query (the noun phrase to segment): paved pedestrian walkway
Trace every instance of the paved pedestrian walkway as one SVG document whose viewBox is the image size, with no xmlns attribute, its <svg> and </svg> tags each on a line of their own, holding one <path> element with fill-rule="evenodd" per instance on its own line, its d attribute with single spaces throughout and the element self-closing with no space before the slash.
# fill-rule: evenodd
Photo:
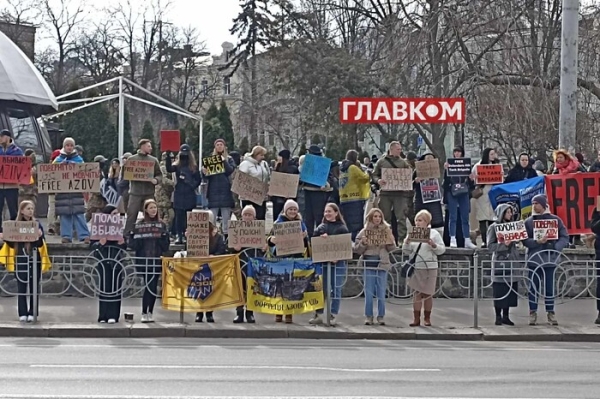
<svg viewBox="0 0 600 399">
<path fill-rule="evenodd" d="M 40 316 L 37 324 L 22 324 L 17 321 L 16 298 L 2 297 L 0 301 L 0 336 L 102 337 L 183 337 L 258 338 L 369 339 L 481 340 L 542 341 L 589 341 L 600 342 L 600 327 L 593 324 L 597 314 L 594 300 L 580 299 L 557 305 L 557 315 L 560 325 L 555 328 L 546 324 L 546 315 L 541 308 L 538 326 L 528 326 L 528 311 L 526 301 L 521 301 L 519 307 L 511 312 L 515 327 L 495 326 L 491 301 L 479 301 L 479 328 L 473 328 L 474 305 L 472 300 L 457 300 L 435 299 L 432 317 L 433 327 L 422 327 L 412 328 L 408 326 L 412 319 L 412 308 L 409 302 L 396 301 L 387 304 L 386 326 L 364 326 L 364 303 L 362 299 L 349 299 L 342 302 L 341 310 L 336 327 L 308 325 L 310 314 L 294 316 L 294 324 L 288 325 L 274 322 L 274 316 L 257 314 L 257 324 L 233 324 L 234 310 L 215 311 L 216 324 L 194 323 L 194 313 L 185 313 L 184 324 L 180 324 L 180 313 L 162 310 L 158 302 L 154 317 L 157 322 L 150 324 L 140 324 L 141 299 L 125 299 L 121 311 L 134 313 L 134 323 L 126 323 L 123 317 L 117 325 L 97 324 L 98 300 L 86 298 L 64 298 L 42 297 L 40 301 Z"/>
</svg>

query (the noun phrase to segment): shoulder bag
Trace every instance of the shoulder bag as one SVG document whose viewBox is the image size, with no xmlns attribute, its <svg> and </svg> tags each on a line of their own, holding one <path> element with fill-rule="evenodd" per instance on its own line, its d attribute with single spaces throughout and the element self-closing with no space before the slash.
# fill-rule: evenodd
<svg viewBox="0 0 600 399">
<path fill-rule="evenodd" d="M 406 278 L 410 278 L 414 273 L 414 268 L 418 254 L 422 245 L 422 243 L 421 242 L 418 246 L 416 251 L 414 255 L 407 261 L 402 265 L 401 272 L 401 277 Z"/>
</svg>

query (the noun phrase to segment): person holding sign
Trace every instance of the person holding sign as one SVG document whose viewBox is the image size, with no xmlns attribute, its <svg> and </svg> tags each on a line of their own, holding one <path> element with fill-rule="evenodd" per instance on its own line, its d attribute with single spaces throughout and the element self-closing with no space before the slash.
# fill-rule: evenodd
<svg viewBox="0 0 600 399">
<path fill-rule="evenodd" d="M 15 183 L 0 183 L 0 232 L 3 230 L 1 226 L 4 213 L 4 204 L 6 202 L 11 220 L 15 220 L 17 216 L 18 210 L 19 185 L 15 180 Z M 0 132 L 0 156 L 8 156 L 12 157 L 17 156 L 24 156 L 23 150 L 15 144 L 12 138 L 12 133 L 6 129 L 2 129 Z"/>
<path fill-rule="evenodd" d="M 142 302 L 142 308 L 141 323 L 149 323 L 153 322 L 153 312 L 158 290 L 157 291 L 159 276 L 161 275 L 162 265 L 161 257 L 166 255 L 169 249 L 170 243 L 167 227 L 159 218 L 157 203 L 153 200 L 146 200 L 143 207 L 144 218 L 136 224 L 130 235 L 130 239 L 131 247 L 135 252 L 138 273 L 143 274 L 145 287 Z"/>
<path fill-rule="evenodd" d="M 216 217 L 221 214 L 223 230 L 224 235 L 227 237 L 228 233 L 228 222 L 231 218 L 232 209 L 235 205 L 231 189 L 231 182 L 230 178 L 236 168 L 234 159 L 228 155 L 225 141 L 222 139 L 217 139 L 214 143 L 214 149 L 212 155 L 220 157 L 223 161 L 224 173 L 214 174 L 209 174 L 207 169 L 203 167 L 202 172 L 204 178 L 207 183 L 206 190 L 206 195 L 208 203 L 208 207 Z"/>
<path fill-rule="evenodd" d="M 172 161 L 171 153 L 167 152 L 166 165 L 166 169 L 168 173 L 173 173 L 176 178 L 173 200 L 173 207 L 175 210 L 175 230 L 177 237 L 176 244 L 183 244 L 185 240 L 184 235 L 187 228 L 187 213 L 193 210 L 196 206 L 196 190 L 199 186 L 201 182 L 201 177 L 197 163 L 189 145 L 181 145 L 179 153 L 175 162 Z"/>
<path fill-rule="evenodd" d="M 424 199 L 422 187 L 422 182 L 430 179 L 424 179 L 418 176 L 416 169 L 413 173 L 413 188 L 415 193 L 414 202 L 415 211 L 418 212 L 422 210 L 427 210 L 432 215 L 431 228 L 439 229 L 438 232 L 442 233 L 444 225 L 443 213 L 440 199 L 430 202 L 424 202 Z M 419 157 L 419 161 L 424 161 L 437 160 L 437 158 L 431 153 L 427 153 Z M 435 183 L 439 179 L 432 179 Z M 438 189 L 439 187 L 439 181 L 438 183 Z M 438 194 L 439 190 L 437 190 Z"/>
<path fill-rule="evenodd" d="M 330 325 L 336 325 L 335 319 L 339 312 L 340 308 L 342 289 L 347 276 L 347 264 L 345 260 L 340 260 L 334 263 L 332 273 L 333 281 L 327 281 L 327 273 L 324 273 L 324 289 L 325 295 L 331 295 L 331 312 Z M 328 203 L 325 207 L 323 221 L 316 229 L 313 235 L 315 237 L 324 237 L 347 234 L 349 233 L 348 229 L 338 206 L 334 203 Z M 323 324 L 322 316 L 324 312 L 324 309 L 319 309 L 309 323 L 315 325 Z"/>
<path fill-rule="evenodd" d="M 309 147 L 308 152 L 305 157 L 301 159 L 299 168 L 301 176 L 301 187 L 304 194 L 303 214 L 305 223 L 307 227 L 309 236 L 312 236 L 316 225 L 320 224 L 323 217 L 325 207 L 333 190 L 332 184 L 333 182 L 333 177 L 331 173 L 331 162 L 324 158 L 321 148 L 314 144 Z M 329 168 L 327 175 L 327 180 L 323 186 L 302 181 L 304 174 L 310 173 L 310 175 L 314 175 L 316 171 L 323 172 L 325 167 Z M 329 164 L 326 166 L 322 165 L 319 167 L 315 167 L 314 159 Z M 312 161 L 309 159 L 313 157 Z"/>
<path fill-rule="evenodd" d="M 267 151 L 264 147 L 258 146 L 254 146 L 250 155 L 246 157 L 239 167 L 239 172 L 245 173 L 266 183 L 269 182 L 270 176 L 270 169 L 265 159 Z M 259 204 L 255 204 L 250 201 L 240 198 L 242 202 L 242 206 L 252 205 L 256 210 L 258 220 L 265 220 L 266 212 L 266 204 L 264 200 Z"/>
<path fill-rule="evenodd" d="M 370 177 L 368 173 L 363 171 L 358 159 L 358 153 L 354 150 L 349 150 L 346 155 L 346 159 L 342 163 L 340 170 L 339 188 L 340 198 L 340 207 L 346 221 L 348 228 L 352 234 L 354 240 L 358 233 L 362 228 L 364 224 L 363 215 L 366 202 L 370 197 Z"/>
<path fill-rule="evenodd" d="M 492 274 L 494 306 L 496 316 L 495 325 L 504 325 L 515 326 L 509 317 L 509 308 L 518 306 L 518 285 L 520 278 L 513 270 L 519 268 L 519 262 L 521 258 L 517 245 L 519 241 L 515 241 L 508 239 L 499 242 L 496 227 L 501 224 L 513 222 L 513 212 L 512 207 L 507 203 L 497 205 L 495 212 L 497 217 L 495 222 L 488 228 L 487 235 L 488 248 L 492 255 Z"/>
<path fill-rule="evenodd" d="M 528 248 L 527 259 L 527 264 L 529 271 L 529 306 L 530 312 L 529 325 L 537 325 L 538 296 L 541 292 L 541 285 L 543 280 L 545 289 L 544 293 L 548 324 L 558 325 L 554 308 L 554 290 L 556 267 L 560 254 L 569 244 L 569 238 L 567 230 L 562 220 L 555 215 L 551 214 L 548 208 L 548 201 L 546 195 L 540 194 L 533 197 L 532 202 L 532 215 L 525 222 L 528 238 L 523 241 L 524 246 Z M 539 239 L 535 239 L 534 225 L 535 221 L 555 221 L 558 226 L 558 239 L 549 240 L 547 234 Z"/>
<path fill-rule="evenodd" d="M 416 257 L 414 265 L 414 272 L 408 282 L 408 286 L 414 290 L 413 308 L 414 320 L 410 325 L 412 327 L 420 326 L 421 322 L 421 316 L 422 302 L 424 302 L 424 326 L 431 326 L 431 315 L 433 303 L 433 296 L 435 292 L 438 273 L 438 256 L 444 254 L 446 249 L 441 236 L 438 231 L 434 229 L 430 229 L 430 240 L 427 242 L 412 242 L 408 236 L 405 240 L 402 248 L 404 252 L 410 252 L 410 258 Z M 415 219 L 415 227 L 424 228 L 430 227 L 431 219 L 430 212 L 423 210 L 416 214 Z"/>
<path fill-rule="evenodd" d="M 39 296 L 36 304 L 36 308 L 34 310 L 34 273 L 38 274 L 35 279 L 37 284 L 36 291 L 38 295 L 40 291 L 39 287 L 41 278 L 41 273 L 50 270 L 51 264 L 49 259 L 42 225 L 38 222 L 37 235 L 39 239 L 33 242 L 27 242 L 9 241 L 4 237 L 0 237 L 4 240 L 4 244 L 0 252 L 0 263 L 4 264 L 8 272 L 15 273 L 17 283 L 18 297 L 18 311 L 19 321 L 24 322 L 32 322 L 34 319 L 34 314 L 39 315 Z M 37 221 L 34 217 L 35 209 L 33 202 L 29 201 L 22 201 L 18 208 L 16 222 L 24 222 Z M 29 307 L 26 301 L 29 295 Z"/>
<path fill-rule="evenodd" d="M 361 259 L 364 263 L 365 315 L 366 317 L 365 325 L 373 325 L 373 297 L 376 296 L 378 304 L 378 310 L 377 323 L 380 325 L 385 325 L 384 319 L 386 310 L 385 309 L 387 288 L 388 272 L 391 267 L 390 253 L 397 249 L 391 228 L 385 221 L 383 214 L 379 208 L 372 208 L 369 212 L 366 217 L 364 228 L 358 234 L 354 246 L 355 253 L 361 255 Z M 372 231 L 382 232 L 376 236 L 385 238 L 380 242 L 373 242 L 369 236 Z"/>
<path fill-rule="evenodd" d="M 278 155 L 277 162 L 274 169 L 275 172 L 293 175 L 298 175 L 299 171 L 297 167 L 290 162 L 291 154 L 289 150 L 285 149 L 280 151 Z M 272 196 L 271 198 L 273 205 L 273 220 L 275 221 L 281 213 L 283 209 L 285 203 L 288 198 L 285 198 L 276 196 Z M 297 196 L 293 196 L 295 197 L 289 198 L 295 200 Z"/>
<path fill-rule="evenodd" d="M 487 239 L 486 234 L 490 225 L 494 222 L 495 216 L 489 196 L 489 192 L 494 184 L 478 184 L 473 192 L 473 198 L 475 198 L 476 204 L 476 217 L 479 223 L 479 230 L 483 241 L 482 248 L 485 248 Z M 481 160 L 477 164 L 473 166 L 472 173 L 472 179 L 477 182 L 478 174 L 477 170 L 479 165 L 491 165 L 500 164 L 496 150 L 492 148 L 487 148 L 483 151 Z"/>
</svg>

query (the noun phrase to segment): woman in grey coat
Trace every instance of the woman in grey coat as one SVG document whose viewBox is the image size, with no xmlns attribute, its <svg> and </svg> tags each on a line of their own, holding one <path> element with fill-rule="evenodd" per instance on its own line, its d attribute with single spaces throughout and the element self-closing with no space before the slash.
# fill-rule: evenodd
<svg viewBox="0 0 600 399">
<path fill-rule="evenodd" d="M 513 212 L 512 207 L 508 204 L 500 204 L 495 208 L 496 220 L 488 229 L 487 234 L 488 249 L 492 254 L 492 274 L 494 305 L 496 317 L 495 325 L 506 325 L 515 326 L 509 317 L 509 307 L 517 307 L 518 303 L 518 281 L 520 278 L 514 269 L 518 269 L 519 265 L 518 261 L 522 261 L 517 247 L 518 241 L 510 241 L 506 240 L 501 243 L 498 242 L 496 231 L 496 226 L 503 223 L 508 223 L 513 221 Z"/>
</svg>

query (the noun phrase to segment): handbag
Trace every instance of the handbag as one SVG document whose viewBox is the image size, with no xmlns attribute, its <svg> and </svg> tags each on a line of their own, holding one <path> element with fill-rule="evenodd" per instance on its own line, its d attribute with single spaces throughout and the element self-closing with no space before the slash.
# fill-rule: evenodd
<svg viewBox="0 0 600 399">
<path fill-rule="evenodd" d="M 414 268 L 419 251 L 422 245 L 422 243 L 420 243 L 414 255 L 407 261 L 402 265 L 401 272 L 401 277 L 406 278 L 410 278 L 414 273 Z"/>
<path fill-rule="evenodd" d="M 463 182 L 464 183 L 453 183 L 451 186 L 451 192 L 452 196 L 457 196 L 465 194 L 468 194 L 469 190 L 468 184 Z"/>
<path fill-rule="evenodd" d="M 475 199 L 477 199 L 483 196 L 484 192 L 483 193 L 483 188 L 482 186 L 478 186 L 473 190 L 472 195 L 472 197 Z"/>
</svg>

